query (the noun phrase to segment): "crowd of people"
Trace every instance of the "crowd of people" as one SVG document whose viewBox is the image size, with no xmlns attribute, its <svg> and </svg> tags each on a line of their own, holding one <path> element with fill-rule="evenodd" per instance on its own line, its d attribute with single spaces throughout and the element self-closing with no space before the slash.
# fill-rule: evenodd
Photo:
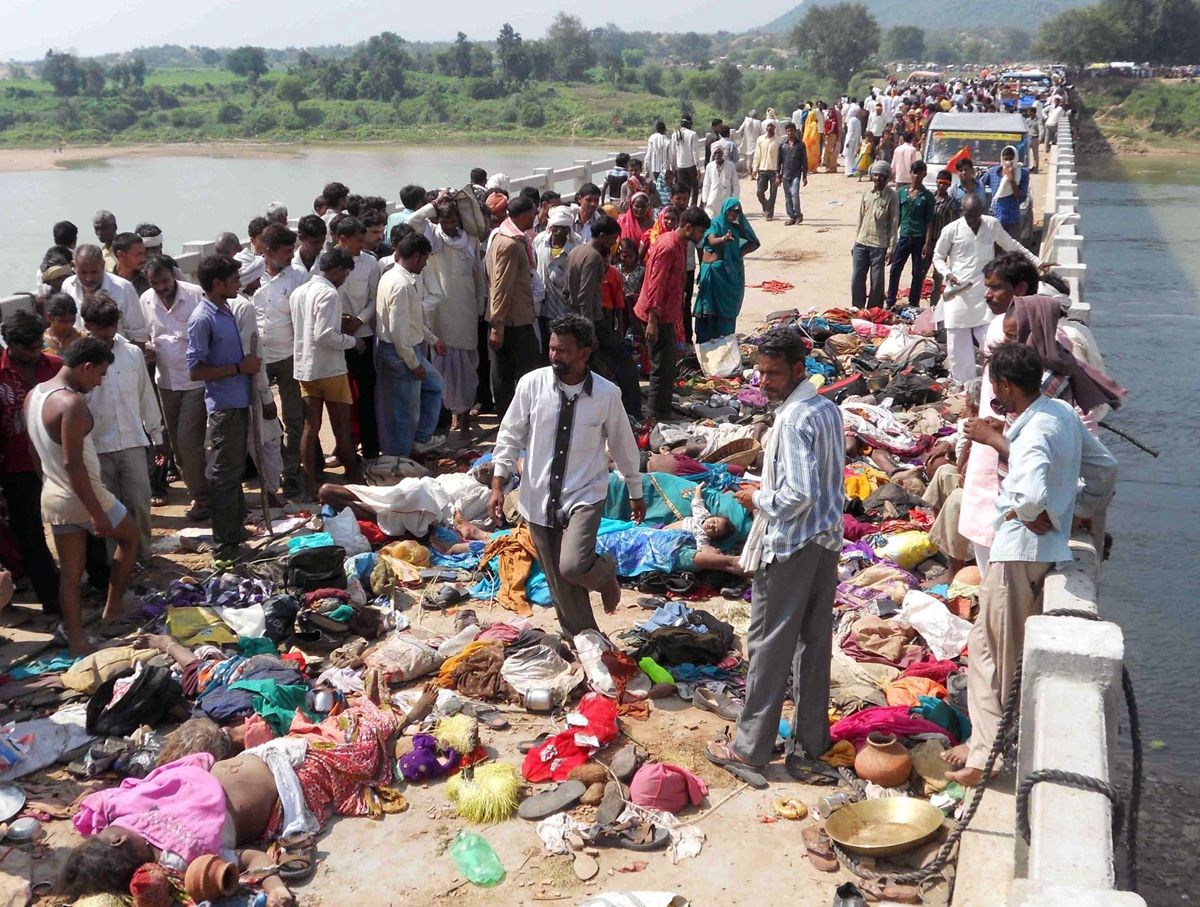
<svg viewBox="0 0 1200 907">
<path fill-rule="evenodd" d="M 509 191 L 506 178 L 476 169 L 462 192 L 405 186 L 397 210 L 332 181 L 293 229 L 278 202 L 249 224 L 247 245 L 223 233 L 187 281 L 152 224 L 121 233 L 111 212 L 98 212 L 90 245 L 63 221 L 39 270 L 38 311 L 19 311 L 2 322 L 0 485 L 7 507 L 10 546 L 45 613 L 58 616 L 72 661 L 96 648 L 82 621 L 84 583 L 103 590 L 102 635 L 128 632 L 121 618 L 144 607 L 127 590 L 152 559 L 152 511 L 175 478 L 187 489 L 187 522 L 212 525 L 213 579 L 172 584 L 170 595 L 188 604 L 273 599 L 246 568 L 246 459 L 254 463 L 266 507 L 325 512 L 326 530 L 347 509 L 372 540 L 367 567 L 347 559 L 341 586 L 313 589 L 266 648 L 232 656 L 210 646 L 194 651 L 163 635 L 138 642 L 167 657 L 195 711 L 144 780 L 85 799 L 74 824 L 89 840 L 71 855 L 62 882 L 68 894 L 124 890 L 148 862 L 179 870 L 204 853 L 227 856 L 307 816 L 378 814 L 397 779 L 388 753 L 396 735 L 434 710 L 431 694 L 395 714 L 370 676 L 353 682 L 345 712 L 300 728 L 305 643 L 331 627 L 373 627 L 343 667 L 354 673 L 397 637 L 343 588 L 381 586 L 375 564 L 492 567 L 494 584 L 479 594 L 527 615 L 536 561 L 561 632 L 534 641 L 582 664 L 594 690 L 615 679 L 620 660 L 581 657 L 602 636 L 589 594 L 615 613 L 624 584 L 686 594 L 698 583 L 747 604 L 746 659 L 731 641 L 680 641 L 696 612 L 659 597 L 640 650 L 694 683 L 695 703 L 737 723 L 736 735 L 707 745 L 708 760 L 756 787 L 765 787 L 786 699 L 793 701 L 784 768 L 797 781 L 835 784 L 866 735 L 830 722 L 832 661 L 887 665 L 887 684 L 918 676 L 946 694 L 951 674 L 965 674 L 965 708 L 919 724 L 945 733 L 945 780 L 980 784 L 1022 644 L 1024 619 L 1039 612 L 1045 579 L 1077 530 L 1101 540 L 1117 462 L 1096 438 L 1100 418 L 1124 396 L 1041 260 L 1012 237 L 996 213 L 1006 193 L 1029 190 L 1010 159 L 977 180 L 971 162 L 927 190 L 918 136 L 931 100 L 966 110 L 998 103 L 981 85 L 964 84 L 932 95 L 892 86 L 858 102 L 804 104 L 785 122 L 751 113 L 735 135 L 718 121 L 702 140 L 686 117 L 671 135 L 660 122 L 646 149 L 566 199 L 553 192 Z M 875 128 L 904 140 L 870 160 L 853 246 L 851 307 L 823 313 L 782 312 L 753 333 L 739 323 L 747 257 L 760 245 L 738 193 L 739 169 L 752 176 L 765 222 L 783 186 L 789 225 L 803 223 L 800 194 L 811 175 L 859 168 L 861 137 Z M 965 588 L 970 657 L 922 624 L 891 620 L 911 592 Z M 245 693 L 227 713 L 215 708 L 252 669 L 302 692 L 281 711 Z M 699 367 L 692 346 L 739 335 L 745 360 L 718 375 Z M 493 412 L 499 424 L 491 452 L 439 473 L 447 448 L 477 447 L 474 420 Z M 502 640 L 494 675 L 531 626 L 480 625 L 469 610 L 455 631 Z M 242 866 L 265 871 L 269 904 L 289 902 L 277 855 L 248 850 Z M 446 653 L 460 688 L 476 641 Z M 271 735 L 250 734 L 250 714 L 274 720 Z M 335 447 L 326 458 L 320 432 L 327 415 Z M 752 458 L 718 459 L 732 440 Z M 879 587 L 866 587 L 862 569 L 884 571 Z M 708 637 L 727 624 L 702 611 Z M 892 545 L 917 534 L 916 556 Z M 906 299 L 898 294 L 905 265 L 913 272 Z M 313 733 L 331 747 L 292 746 Z M 325 484 L 323 472 L 337 464 L 343 481 Z M 441 608 L 465 597 L 445 586 Z M 845 722 L 864 714 L 839 703 Z"/>
</svg>

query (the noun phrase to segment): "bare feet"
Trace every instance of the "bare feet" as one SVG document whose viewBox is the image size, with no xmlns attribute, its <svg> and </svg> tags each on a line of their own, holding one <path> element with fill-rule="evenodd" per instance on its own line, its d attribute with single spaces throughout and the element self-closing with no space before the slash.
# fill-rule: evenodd
<svg viewBox="0 0 1200 907">
<path fill-rule="evenodd" d="M 620 602 L 621 588 L 618 581 L 614 578 L 611 583 L 600 591 L 604 612 L 608 614 L 615 613 Z"/>
<path fill-rule="evenodd" d="M 948 780 L 957 782 L 965 787 L 974 787 L 980 784 L 984 775 L 983 770 L 975 768 L 965 767 L 956 771 L 947 771 L 944 777 Z"/>
<path fill-rule="evenodd" d="M 943 761 L 954 768 L 959 769 L 965 767 L 968 754 L 968 748 L 967 744 L 960 744 L 952 748 L 943 752 L 942 757 Z"/>
</svg>

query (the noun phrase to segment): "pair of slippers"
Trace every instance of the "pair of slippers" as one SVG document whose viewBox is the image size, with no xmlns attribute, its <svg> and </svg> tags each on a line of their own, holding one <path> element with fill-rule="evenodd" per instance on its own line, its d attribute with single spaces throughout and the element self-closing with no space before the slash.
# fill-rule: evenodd
<svg viewBox="0 0 1200 907">
<path fill-rule="evenodd" d="M 433 595 L 422 598 L 421 604 L 422 610 L 433 611 L 444 611 L 470 598 L 468 591 L 460 586 L 445 584 L 440 587 Z"/>
</svg>

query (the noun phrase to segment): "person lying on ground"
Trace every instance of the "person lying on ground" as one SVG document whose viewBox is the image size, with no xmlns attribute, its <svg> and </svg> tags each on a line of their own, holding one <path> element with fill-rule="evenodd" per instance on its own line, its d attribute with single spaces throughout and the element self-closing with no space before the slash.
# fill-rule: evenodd
<svg viewBox="0 0 1200 907">
<path fill-rule="evenodd" d="M 705 504 L 702 494 L 697 493 L 692 496 L 691 516 L 667 525 L 661 528 L 683 530 L 692 534 L 698 549 L 708 547 L 713 543 L 721 542 L 734 534 L 735 528 L 732 522 L 728 517 L 712 514 Z"/>
<path fill-rule="evenodd" d="M 216 854 L 248 870 L 270 868 L 273 864 L 265 852 L 247 846 L 278 835 L 284 820 L 279 789 L 264 746 L 219 760 L 201 744 L 199 750 L 160 767 L 143 779 L 126 779 L 121 787 L 93 793 L 83 799 L 73 824 L 86 840 L 69 853 L 59 881 L 59 893 L 73 899 L 96 893 L 126 894 L 135 871 L 144 864 L 154 862 L 183 871 L 191 861 L 204 854 Z M 343 815 L 379 815 L 385 809 L 392 778 L 392 743 L 405 721 L 398 712 L 380 708 L 363 696 L 321 725 L 327 741 L 339 741 L 319 748 L 302 746 L 303 756 L 291 758 L 298 748 L 278 749 L 292 769 L 310 819 L 319 827 L 331 811 Z M 277 873 L 262 881 L 268 907 L 286 907 L 296 901 Z M 229 750 L 209 732 L 210 746 L 229 755 Z"/>
</svg>

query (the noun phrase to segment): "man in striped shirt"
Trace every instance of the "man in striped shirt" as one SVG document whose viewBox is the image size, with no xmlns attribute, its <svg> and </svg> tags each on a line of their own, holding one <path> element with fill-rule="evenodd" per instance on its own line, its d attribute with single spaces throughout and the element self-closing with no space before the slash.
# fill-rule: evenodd
<svg viewBox="0 0 1200 907">
<path fill-rule="evenodd" d="M 790 671 L 793 675 L 794 717 L 785 768 L 795 777 L 813 784 L 830 779 L 828 767 L 818 761 L 830 746 L 827 716 L 832 635 L 832 614 L 842 536 L 844 446 L 842 417 L 837 405 L 818 395 L 806 374 L 804 342 L 796 332 L 782 329 L 771 333 L 758 349 L 758 364 L 764 394 L 780 405 L 764 456 L 763 483 L 757 490 L 745 485 L 736 498 L 756 516 L 741 562 L 744 569 L 754 571 L 751 620 L 747 641 L 750 662 L 743 707 L 734 741 L 710 743 L 707 758 L 754 786 L 766 787 L 761 770 L 770 761 Z"/>
</svg>

